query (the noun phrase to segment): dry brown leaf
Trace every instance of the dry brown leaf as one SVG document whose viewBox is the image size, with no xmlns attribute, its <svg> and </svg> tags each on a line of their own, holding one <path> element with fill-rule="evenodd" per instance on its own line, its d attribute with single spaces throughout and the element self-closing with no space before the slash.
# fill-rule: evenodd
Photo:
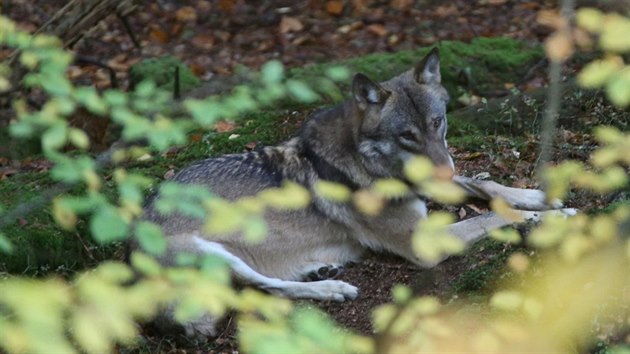
<svg viewBox="0 0 630 354">
<path fill-rule="evenodd" d="M 552 28 L 557 29 L 563 27 L 566 23 L 566 21 L 557 10 L 546 9 L 538 11 L 537 16 L 537 22 L 542 25 Z"/>
<path fill-rule="evenodd" d="M 214 47 L 214 43 L 215 41 L 213 36 L 206 34 L 200 34 L 198 35 L 197 35 L 191 39 L 191 44 L 196 47 L 201 49 L 208 50 L 212 49 Z"/>
<path fill-rule="evenodd" d="M 279 28 L 279 29 L 281 33 L 295 32 L 301 31 L 304 27 L 304 26 L 300 20 L 294 17 L 284 16 L 283 16 L 280 23 Z"/>
<path fill-rule="evenodd" d="M 171 179 L 175 176 L 175 172 L 174 169 L 169 169 L 168 172 L 167 170 L 163 176 L 164 179 L 167 180 Z"/>
<path fill-rule="evenodd" d="M 572 39 L 569 34 L 563 31 L 559 31 L 554 33 L 549 37 L 547 39 L 544 44 L 545 51 L 549 59 L 555 62 L 563 62 L 569 58 L 574 52 L 574 47 Z"/>
<path fill-rule="evenodd" d="M 236 125 L 232 122 L 223 120 L 219 120 L 221 121 L 216 122 L 214 128 L 217 132 L 221 133 L 233 131 Z"/>
<path fill-rule="evenodd" d="M 458 215 L 460 220 L 465 218 L 467 214 L 466 210 L 464 209 L 466 208 L 461 207 L 459 210 Z"/>
<path fill-rule="evenodd" d="M 219 1 L 218 5 L 220 9 L 227 12 L 231 12 L 235 5 L 236 1 L 234 0 L 219 0 Z"/>
<path fill-rule="evenodd" d="M 252 141 L 247 143 L 246 142 L 245 147 L 246 149 L 251 151 L 255 149 L 257 145 L 258 144 L 254 141 Z"/>
<path fill-rule="evenodd" d="M 371 33 L 380 37 L 386 36 L 388 33 L 388 31 L 386 27 L 380 24 L 372 24 L 368 26 L 367 27 L 367 31 Z"/>
<path fill-rule="evenodd" d="M 506 0 L 482 0 L 478 3 L 482 5 L 492 5 L 497 6 L 506 3 Z"/>
<path fill-rule="evenodd" d="M 342 15 L 344 6 L 342 1 L 328 1 L 325 6 L 325 9 L 328 14 L 335 16 L 340 16 Z"/>
<path fill-rule="evenodd" d="M 435 15 L 438 17 L 444 17 L 453 15 L 457 14 L 458 10 L 456 6 L 451 4 L 452 5 L 444 6 L 440 6 L 435 9 Z"/>
<path fill-rule="evenodd" d="M 211 1 L 204 0 L 200 0 L 196 2 L 196 7 L 199 11 L 203 12 L 207 12 L 211 10 L 212 6 L 210 2 Z"/>
<path fill-rule="evenodd" d="M 164 44 L 168 42 L 169 40 L 169 35 L 163 30 L 160 27 L 156 26 L 152 26 L 149 32 L 149 37 L 152 41 Z"/>
<path fill-rule="evenodd" d="M 193 7 L 189 6 L 184 6 L 176 11 L 175 16 L 177 20 L 177 21 L 184 22 L 193 22 L 197 20 L 197 15 L 196 11 Z"/>
<path fill-rule="evenodd" d="M 466 204 L 466 206 L 474 211 L 479 214 L 485 213 L 484 212 L 484 211 L 476 206 L 477 205 L 471 204 Z"/>
<path fill-rule="evenodd" d="M 390 6 L 398 10 L 403 10 L 409 7 L 413 4 L 413 1 L 411 0 L 391 0 L 390 2 Z"/>
</svg>

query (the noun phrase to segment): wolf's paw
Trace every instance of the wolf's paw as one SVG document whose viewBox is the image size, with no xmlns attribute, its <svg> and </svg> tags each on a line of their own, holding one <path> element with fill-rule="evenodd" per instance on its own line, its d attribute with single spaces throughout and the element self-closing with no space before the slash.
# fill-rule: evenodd
<svg viewBox="0 0 630 354">
<path fill-rule="evenodd" d="M 522 216 L 524 220 L 538 222 L 546 215 L 557 215 L 565 217 L 575 216 L 578 212 L 578 210 L 573 208 L 562 208 L 564 209 L 559 209 L 543 211 L 520 211 Z"/>
<path fill-rule="evenodd" d="M 558 199 L 554 199 L 548 203 L 546 200 L 546 196 L 543 191 L 534 189 L 520 189 L 512 188 L 512 191 L 503 196 L 506 200 L 506 202 L 516 209 L 527 210 L 539 210 L 558 209 L 562 207 L 563 203 Z"/>
<path fill-rule="evenodd" d="M 315 282 L 309 284 L 313 285 L 313 290 L 317 293 L 314 299 L 325 300 L 331 300 L 339 302 L 343 302 L 347 300 L 353 300 L 357 298 L 358 294 L 358 288 L 342 281 L 334 280 L 324 280 Z"/>
<path fill-rule="evenodd" d="M 214 316 L 206 314 L 199 318 L 194 320 L 189 321 L 183 324 L 184 331 L 187 338 L 194 339 L 198 341 L 202 341 L 207 340 L 208 337 L 214 337 L 216 334 L 216 327 L 218 319 Z"/>
<path fill-rule="evenodd" d="M 327 280 L 336 278 L 340 274 L 341 274 L 344 268 L 342 265 L 326 264 L 328 265 L 323 265 L 307 273 L 304 277 L 304 281 L 316 281 Z"/>
</svg>

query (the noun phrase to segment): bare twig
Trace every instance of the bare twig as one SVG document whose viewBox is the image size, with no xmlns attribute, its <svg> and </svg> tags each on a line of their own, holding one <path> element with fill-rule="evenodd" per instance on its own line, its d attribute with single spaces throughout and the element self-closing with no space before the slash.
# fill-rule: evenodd
<svg viewBox="0 0 630 354">
<path fill-rule="evenodd" d="M 556 123 L 561 102 L 561 89 L 560 85 L 562 68 L 563 62 L 559 60 L 550 60 L 549 76 L 550 80 L 549 94 L 544 113 L 541 129 L 541 149 L 538 164 L 539 171 L 551 160 L 556 128 Z M 561 0 L 561 15 L 565 18 L 566 24 L 558 30 L 570 32 L 570 24 L 574 16 L 574 10 L 575 4 L 574 0 Z"/>
</svg>

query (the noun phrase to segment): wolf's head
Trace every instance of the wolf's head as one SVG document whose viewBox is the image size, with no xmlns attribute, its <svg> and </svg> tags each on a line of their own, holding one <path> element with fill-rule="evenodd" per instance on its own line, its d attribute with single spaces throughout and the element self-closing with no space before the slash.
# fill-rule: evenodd
<svg viewBox="0 0 630 354">
<path fill-rule="evenodd" d="M 402 167 L 405 161 L 414 155 L 426 155 L 434 164 L 452 172 L 454 168 L 453 162 L 447 148 L 446 137 L 447 128 L 446 107 L 449 97 L 447 92 L 441 84 L 440 64 L 438 50 L 435 48 L 412 69 L 382 84 L 377 83 L 362 74 L 356 74 L 353 80 L 352 90 L 353 94 L 355 119 L 357 123 L 356 140 L 366 168 L 373 174 L 385 177 L 390 176 L 402 178 Z"/>
</svg>

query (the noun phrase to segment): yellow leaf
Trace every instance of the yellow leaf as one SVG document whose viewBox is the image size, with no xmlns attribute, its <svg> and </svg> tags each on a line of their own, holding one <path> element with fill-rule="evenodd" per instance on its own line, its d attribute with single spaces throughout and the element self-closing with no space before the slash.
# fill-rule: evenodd
<svg viewBox="0 0 630 354">
<path fill-rule="evenodd" d="M 426 181 L 421 184 L 421 191 L 429 196 L 430 198 L 442 203 L 451 204 L 456 204 L 464 201 L 466 197 L 465 191 L 460 187 L 451 181 L 439 180 L 432 180 L 430 181 Z"/>
<path fill-rule="evenodd" d="M 611 14 L 606 16 L 602 33 L 601 32 L 600 43 L 603 49 L 616 52 L 624 52 L 630 49 L 630 41 L 627 34 L 630 33 L 630 19 L 617 14 Z"/>
<path fill-rule="evenodd" d="M 511 290 L 497 291 L 492 297 L 490 301 L 490 305 L 500 310 L 513 311 L 520 309 L 523 302 L 523 297 L 521 293 L 517 291 Z"/>
<path fill-rule="evenodd" d="M 507 228 L 509 229 L 494 229 L 489 232 L 489 236 L 499 241 L 507 243 L 518 243 L 522 240 L 519 234 L 515 229 Z"/>
<path fill-rule="evenodd" d="M 67 230 L 72 230 L 75 226 L 77 221 L 77 217 L 73 210 L 64 203 L 62 199 L 57 198 L 53 202 L 52 209 L 52 213 L 53 217 L 58 224 L 63 228 Z"/>
<path fill-rule="evenodd" d="M 432 162 L 428 158 L 424 156 L 414 156 L 404 164 L 404 173 L 408 180 L 416 184 L 418 184 L 423 181 L 429 178 L 433 175 L 433 171 L 434 167 Z"/>
<path fill-rule="evenodd" d="M 319 180 L 314 186 L 314 190 L 317 195 L 322 198 L 327 199 L 334 202 L 344 202 L 349 200 L 351 196 L 351 189 L 342 184 L 323 180 Z"/>
<path fill-rule="evenodd" d="M 406 184 L 401 181 L 397 179 L 389 178 L 391 179 L 380 179 L 375 182 L 373 186 L 373 190 L 384 197 L 392 199 L 396 198 L 400 198 L 405 196 L 409 193 L 409 189 Z"/>
<path fill-rule="evenodd" d="M 604 59 L 595 60 L 587 64 L 578 75 L 578 81 L 581 86 L 588 88 L 598 88 L 602 86 L 622 68 L 623 68 L 623 59 L 618 56 L 610 56 Z"/>
<path fill-rule="evenodd" d="M 377 194 L 372 191 L 366 190 L 359 190 L 353 194 L 353 204 L 360 212 L 370 216 L 374 216 L 379 214 L 385 204 L 385 200 L 382 196 Z"/>
<path fill-rule="evenodd" d="M 593 33 L 597 33 L 601 31 L 604 24 L 605 15 L 599 10 L 594 8 L 582 8 L 577 11 L 576 18 L 577 25 Z"/>
<path fill-rule="evenodd" d="M 521 214 L 517 211 L 511 208 L 509 204 L 503 199 L 499 197 L 500 198 L 493 198 L 490 203 L 491 209 L 504 219 L 514 222 L 518 222 L 523 221 Z M 496 233 L 501 231 L 496 231 L 495 234 L 496 236 Z"/>
</svg>

